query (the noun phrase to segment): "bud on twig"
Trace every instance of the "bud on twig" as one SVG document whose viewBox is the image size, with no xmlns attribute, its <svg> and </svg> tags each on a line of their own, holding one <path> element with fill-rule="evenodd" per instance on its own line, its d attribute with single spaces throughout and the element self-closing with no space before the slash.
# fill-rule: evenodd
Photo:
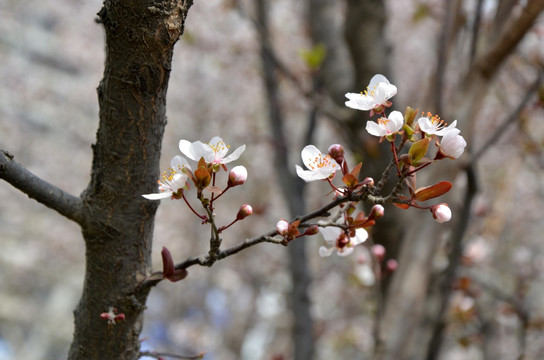
<svg viewBox="0 0 544 360">
<path fill-rule="evenodd" d="M 236 219 L 237 220 L 241 220 L 253 214 L 253 210 L 251 206 L 249 204 L 245 204 L 241 206 L 237 214 Z"/>
<path fill-rule="evenodd" d="M 248 176 L 248 174 L 247 169 L 243 166 L 236 166 L 229 172 L 228 185 L 229 187 L 233 187 L 238 185 L 242 185 L 246 180 Z"/>
<path fill-rule="evenodd" d="M 433 214 L 433 218 L 436 219 L 437 222 L 441 223 L 449 221 L 451 218 L 452 214 L 451 210 L 446 203 L 442 203 L 437 205 L 431 206 L 430 210 Z"/>
</svg>

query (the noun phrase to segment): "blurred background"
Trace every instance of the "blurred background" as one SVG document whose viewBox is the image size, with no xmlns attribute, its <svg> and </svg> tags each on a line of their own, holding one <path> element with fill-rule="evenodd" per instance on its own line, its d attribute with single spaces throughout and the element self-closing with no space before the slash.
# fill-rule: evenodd
<svg viewBox="0 0 544 360">
<path fill-rule="evenodd" d="M 407 105 L 438 114 L 449 123 L 457 119 L 469 146 L 463 158 L 426 169 L 419 178 L 419 187 L 444 180 L 453 182 L 455 190 L 445 199 L 453 209 L 452 222 L 437 225 L 428 211 L 388 209 L 367 243 L 348 258 L 320 258 L 317 251 L 323 240 L 317 235 L 286 247 L 263 244 L 216 263 L 212 268 L 191 267 L 187 279 L 179 283 L 161 283 L 151 292 L 142 338 L 142 349 L 190 355 L 206 351 L 205 359 L 543 359 L 544 277 L 544 154 L 544 90 L 540 81 L 544 59 L 544 24 L 539 1 L 484 0 L 447 1 L 431 0 L 364 1 L 312 0 L 199 0 L 190 9 L 183 36 L 176 46 L 168 96 L 168 119 L 161 161 L 165 169 L 178 150 L 179 139 L 207 141 L 218 134 L 233 148 L 246 144 L 247 150 L 237 163 L 247 167 L 250 175 L 244 187 L 232 189 L 217 206 L 219 223 L 229 223 L 242 203 L 251 203 L 257 215 L 235 225 L 224 237 L 225 247 L 271 230 L 279 218 L 291 218 L 329 202 L 328 187 L 319 182 L 303 186 L 294 178 L 294 164 L 301 164 L 300 151 L 310 141 L 323 151 L 336 142 L 345 145 L 351 165 L 363 160 L 362 176 L 378 178 L 391 157 L 377 142 L 364 134 L 368 113 L 348 111 L 343 105 L 345 93 L 363 91 L 374 73 L 384 73 L 398 89 L 393 108 L 403 111 Z M 94 20 L 102 2 L 61 0 L 51 2 L 0 0 L 0 147 L 37 175 L 76 196 L 87 186 L 98 115 L 96 88 L 102 76 L 104 57 L 103 30 Z M 84 247 L 79 227 L 3 182 L 0 188 L 0 359 L 65 359 L 73 332 L 73 313 L 83 285 Z M 207 252 L 208 232 L 180 201 L 162 201 L 155 223 L 154 268 L 160 269 L 160 248 L 167 245 L 176 262 Z M 371 259 L 372 244 L 382 244 L 398 265 L 394 272 Z M 509 49 L 501 33 L 521 34 Z"/>
</svg>

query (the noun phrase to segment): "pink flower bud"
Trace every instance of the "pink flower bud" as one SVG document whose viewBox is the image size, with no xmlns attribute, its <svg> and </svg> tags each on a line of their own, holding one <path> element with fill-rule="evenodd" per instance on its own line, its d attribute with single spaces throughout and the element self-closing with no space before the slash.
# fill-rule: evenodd
<svg viewBox="0 0 544 360">
<path fill-rule="evenodd" d="M 304 233 L 304 235 L 308 235 L 309 236 L 317 234 L 319 231 L 319 229 L 317 225 L 312 225 L 308 227 Z"/>
<path fill-rule="evenodd" d="M 447 204 L 443 203 L 442 204 L 436 205 L 431 207 L 430 209 L 433 215 L 433 217 L 437 222 L 441 223 L 446 222 L 450 220 L 452 215 L 451 209 L 449 208 Z"/>
<path fill-rule="evenodd" d="M 253 210 L 251 206 L 249 204 L 245 204 L 241 206 L 237 214 L 236 218 L 237 220 L 241 220 L 248 216 L 252 215 L 253 214 Z"/>
<path fill-rule="evenodd" d="M 387 259 L 385 266 L 385 270 L 390 273 L 394 272 L 398 267 L 398 262 L 394 259 L 389 259 L 388 261 Z"/>
<path fill-rule="evenodd" d="M 246 180 L 248 176 L 248 174 L 247 169 L 243 166 L 236 166 L 229 172 L 228 185 L 230 187 L 236 186 L 238 185 L 242 185 Z"/>
<path fill-rule="evenodd" d="M 361 183 L 362 185 L 366 185 L 371 187 L 374 186 L 374 179 L 370 177 L 366 177 Z"/>
<path fill-rule="evenodd" d="M 372 246 L 371 250 L 374 256 L 381 262 L 385 258 L 386 250 L 384 246 L 380 244 L 376 244 Z"/>
<path fill-rule="evenodd" d="M 380 218 L 384 216 L 384 207 L 381 205 L 377 204 L 372 207 L 371 212 L 369 216 L 369 220 L 375 220 Z"/>
<path fill-rule="evenodd" d="M 344 149 L 342 145 L 338 144 L 334 144 L 329 147 L 328 152 L 328 153 L 332 159 L 333 158 L 338 164 L 342 164 L 342 163 L 344 159 Z"/>
<path fill-rule="evenodd" d="M 289 228 L 289 223 L 285 220 L 281 219 L 283 220 L 278 221 L 276 225 L 276 230 L 279 235 L 284 236 L 288 234 Z"/>
</svg>

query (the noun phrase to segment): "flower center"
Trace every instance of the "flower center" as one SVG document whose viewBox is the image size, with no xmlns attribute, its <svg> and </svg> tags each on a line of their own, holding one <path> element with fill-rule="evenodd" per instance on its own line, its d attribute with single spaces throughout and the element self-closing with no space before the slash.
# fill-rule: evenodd
<svg viewBox="0 0 544 360">
<path fill-rule="evenodd" d="M 437 115 L 433 115 L 431 112 L 427 112 L 427 113 L 426 117 L 429 118 L 429 119 L 437 131 L 447 126 L 447 123 L 443 120 Z M 422 111 L 422 115 L 424 116 L 424 114 Z"/>
<path fill-rule="evenodd" d="M 336 165 L 331 162 L 331 158 L 330 155 L 324 156 L 322 155 L 324 154 L 319 154 L 321 155 L 318 155 L 314 158 L 309 161 L 308 167 L 312 170 L 317 170 L 323 168 L 333 167 L 333 169 Z"/>
<path fill-rule="evenodd" d="M 161 177 L 157 182 L 160 185 L 164 185 L 170 187 L 176 173 L 177 173 L 174 169 L 170 168 L 168 170 L 164 171 Z M 160 191 L 165 191 L 165 189 L 160 187 Z M 179 166 L 178 166 L 178 167 L 182 168 Z"/>
<path fill-rule="evenodd" d="M 225 144 L 223 141 L 219 141 L 218 143 L 212 144 L 208 143 L 208 145 L 216 154 L 218 153 L 225 152 L 230 146 Z"/>
</svg>

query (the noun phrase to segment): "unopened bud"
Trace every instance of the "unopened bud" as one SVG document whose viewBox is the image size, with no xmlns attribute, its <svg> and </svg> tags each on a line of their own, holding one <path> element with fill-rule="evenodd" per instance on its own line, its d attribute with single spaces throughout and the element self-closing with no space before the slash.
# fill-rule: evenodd
<svg viewBox="0 0 544 360">
<path fill-rule="evenodd" d="M 243 166 L 236 166 L 229 172 L 228 185 L 230 187 L 236 186 L 238 185 L 242 185 L 246 180 L 248 176 L 248 174 L 247 169 Z"/>
<path fill-rule="evenodd" d="M 377 204 L 372 207 L 371 212 L 369 216 L 369 220 L 375 220 L 380 218 L 384 216 L 384 207 L 381 205 Z"/>
<path fill-rule="evenodd" d="M 366 185 L 371 187 L 374 186 L 374 179 L 370 177 L 366 177 L 361 183 L 361 184 Z"/>
<path fill-rule="evenodd" d="M 281 219 L 283 220 L 278 221 L 276 225 L 276 230 L 279 235 L 284 236 L 288 234 L 289 228 L 289 223 L 285 220 Z"/>
<path fill-rule="evenodd" d="M 343 146 L 339 144 L 334 144 L 329 147 L 328 152 L 329 156 L 335 160 L 338 164 L 342 164 L 342 163 L 344 159 L 344 154 L 345 154 Z"/>
<path fill-rule="evenodd" d="M 241 220 L 248 216 L 252 215 L 253 214 L 253 210 L 251 206 L 249 204 L 245 204 L 241 206 L 237 214 L 236 218 L 237 220 Z"/>
<path fill-rule="evenodd" d="M 447 204 L 443 203 L 441 203 L 441 204 L 433 206 L 430 209 L 433 215 L 433 217 L 437 222 L 441 223 L 449 221 L 451 219 L 452 215 L 451 209 L 449 208 Z"/>
<path fill-rule="evenodd" d="M 386 252 L 386 250 L 384 246 L 380 244 L 376 244 L 372 246 L 371 250 L 376 259 L 381 262 L 385 258 Z"/>
<path fill-rule="evenodd" d="M 309 236 L 317 234 L 319 231 L 319 229 L 317 225 L 312 225 L 308 227 L 304 233 L 304 235 L 308 235 Z"/>
<path fill-rule="evenodd" d="M 385 265 L 385 270 L 390 273 L 394 272 L 398 267 L 398 262 L 394 259 L 388 259 Z"/>
</svg>

